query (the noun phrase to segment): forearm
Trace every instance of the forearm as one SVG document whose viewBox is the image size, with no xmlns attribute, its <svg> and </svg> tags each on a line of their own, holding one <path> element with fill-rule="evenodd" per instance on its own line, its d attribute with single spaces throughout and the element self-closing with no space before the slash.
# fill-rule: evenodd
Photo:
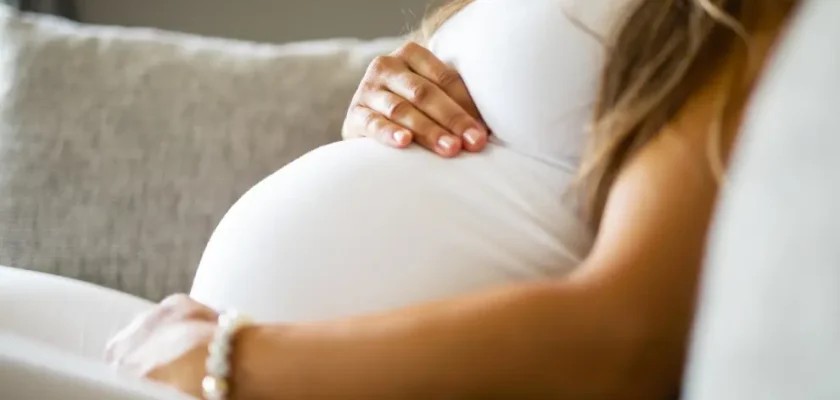
<svg viewBox="0 0 840 400">
<path fill-rule="evenodd" d="M 237 361 L 242 386 L 241 399 L 398 398 L 402 399 L 491 398 L 616 398 L 615 393 L 629 394 L 626 386 L 646 363 L 636 356 L 642 335 L 631 320 L 623 321 L 618 309 L 594 298 L 591 292 L 558 283 L 542 283 L 509 288 L 382 315 L 304 326 L 261 327 L 245 332 Z M 635 389 L 643 389 L 645 383 L 637 381 Z"/>
</svg>

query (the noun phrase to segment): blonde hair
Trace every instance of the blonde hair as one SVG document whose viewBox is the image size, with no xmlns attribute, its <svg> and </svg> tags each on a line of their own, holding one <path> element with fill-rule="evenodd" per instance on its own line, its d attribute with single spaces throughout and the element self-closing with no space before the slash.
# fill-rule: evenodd
<svg viewBox="0 0 840 400">
<path fill-rule="evenodd" d="M 454 0 L 445 3 L 433 11 L 422 21 L 418 29 L 412 35 L 413 40 L 422 43 L 426 43 L 439 28 L 449 19 L 467 6 L 475 0 Z"/>
<path fill-rule="evenodd" d="M 599 225 L 609 191 L 615 179 L 627 161 L 661 132 L 691 96 L 698 92 L 712 77 L 732 51 L 748 50 L 748 25 L 752 22 L 745 11 L 759 9 L 765 0 L 637 0 L 630 2 L 628 10 L 608 40 L 609 51 L 601 77 L 601 85 L 595 107 L 594 122 L 580 172 L 581 181 L 585 182 L 587 211 L 594 226 Z M 708 149 L 709 165 L 715 176 L 722 177 L 724 168 L 720 145 L 721 127 L 730 94 L 738 79 L 734 78 L 717 100 Z"/>
<path fill-rule="evenodd" d="M 582 161 L 579 180 L 584 190 L 586 211 L 594 227 L 598 227 L 609 190 L 618 174 L 628 160 L 660 133 L 691 96 L 701 88 L 738 44 L 747 44 L 738 50 L 748 51 L 748 33 L 754 18 L 750 12 L 761 11 L 767 2 L 797 3 L 795 0 L 626 0 L 626 8 L 611 35 L 606 39 L 607 57 L 602 73 L 588 145 Z M 420 36 L 427 39 L 450 17 L 475 0 L 455 0 L 438 9 L 421 25 Z M 719 144 L 720 132 L 714 132 L 709 143 L 710 166 L 718 175 L 722 175 L 723 165 Z M 719 131 L 729 94 L 723 92 L 713 126 Z"/>
</svg>

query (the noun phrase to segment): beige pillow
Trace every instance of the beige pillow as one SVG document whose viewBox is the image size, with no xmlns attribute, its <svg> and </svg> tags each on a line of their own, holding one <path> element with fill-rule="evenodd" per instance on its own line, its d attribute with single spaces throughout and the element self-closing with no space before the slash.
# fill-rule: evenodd
<svg viewBox="0 0 840 400">
<path fill-rule="evenodd" d="M 398 46 L 398 38 L 371 42 L 341 40 L 283 45 L 264 45 L 139 29 L 83 26 L 46 16 L 18 16 L 12 9 L 0 5 L 0 123 L 0 264 L 59 274 L 108 286 L 152 299 L 187 290 L 206 241 L 227 208 L 251 185 L 310 149 L 339 139 L 345 109 L 370 59 Z"/>
</svg>

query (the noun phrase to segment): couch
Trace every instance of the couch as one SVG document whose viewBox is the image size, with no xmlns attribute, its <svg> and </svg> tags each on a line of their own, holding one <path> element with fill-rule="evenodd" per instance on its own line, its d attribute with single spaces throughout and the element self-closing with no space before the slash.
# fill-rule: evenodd
<svg viewBox="0 0 840 400">
<path fill-rule="evenodd" d="M 755 95 L 746 119 L 710 240 L 687 380 L 685 400 L 831 400 L 840 399 L 840 229 L 840 119 L 837 112 L 840 101 L 840 52 L 836 40 L 840 35 L 840 0 L 802 0 L 802 8 Z"/>
<path fill-rule="evenodd" d="M 686 400 L 831 400 L 840 398 L 840 265 L 840 218 L 836 212 L 840 197 L 840 167 L 837 107 L 840 101 L 840 53 L 831 38 L 840 35 L 840 1 L 803 0 L 803 10 L 761 86 L 751 107 L 712 231 L 686 383 Z M 97 135 L 82 131 L 80 140 L 40 130 L 78 124 L 77 120 L 65 121 L 53 115 L 90 117 L 72 108 L 92 109 L 60 102 L 70 100 L 74 91 L 93 90 L 64 83 L 54 95 L 62 108 L 39 107 L 29 96 L 45 101 L 51 99 L 52 88 L 27 79 L 44 79 L 55 84 L 78 63 L 89 68 L 96 64 L 88 59 L 108 49 L 99 41 L 126 40 L 132 45 L 168 47 L 181 68 L 192 55 L 209 55 L 209 70 L 216 71 L 238 50 L 256 50 L 259 46 L 172 36 L 131 30 L 128 38 L 114 39 L 115 32 L 104 28 L 80 28 L 59 21 L 4 17 L 4 26 L 17 25 L 17 45 L 33 30 L 41 36 L 34 47 L 70 47 L 92 41 L 97 51 L 69 60 L 71 65 L 38 66 L 26 51 L 3 55 L 3 65 L 32 65 L 37 74 L 21 81 L 31 89 L 5 88 L 0 122 L 0 160 L 18 162 L 1 169 L 0 265 L 11 256 L 34 267 L 71 275 L 78 271 L 57 266 L 76 249 L 84 262 L 69 265 L 96 266 L 107 277 L 113 268 L 135 268 L 132 277 L 141 276 L 139 285 L 124 285 L 140 291 L 158 282 L 179 286 L 165 268 L 193 268 L 173 263 L 163 267 L 101 262 L 91 255 L 123 254 L 121 246 L 132 242 L 98 226 L 74 226 L 104 242 L 104 248 L 80 239 L 71 243 L 78 247 L 62 247 L 61 239 L 72 238 L 72 229 L 62 230 L 67 210 L 78 218 L 90 210 L 114 213 L 128 227 L 143 230 L 144 204 L 123 209 L 126 199 L 141 199 L 138 194 L 106 191 L 108 184 L 137 191 L 125 181 L 99 182 L 95 178 L 112 178 L 133 167 L 142 171 L 126 177 L 147 179 L 151 205 L 171 211 L 169 202 L 184 196 L 197 204 L 205 204 L 187 192 L 163 188 L 166 180 L 132 162 L 136 148 L 127 147 L 108 153 L 109 146 L 135 144 L 149 151 L 167 151 L 152 143 L 122 137 L 108 129 L 133 126 L 115 124 L 107 117 L 162 129 L 172 126 L 167 137 L 153 130 L 154 140 L 169 139 L 191 158 L 190 147 L 201 145 L 197 137 L 182 138 L 184 126 L 147 116 L 153 122 L 131 119 L 129 111 L 110 104 L 96 103 L 92 94 L 78 98 L 108 109 Z M 47 366 L 27 364 L 25 354 L 46 351 L 0 335 L 0 383 L 39 378 L 57 382 L 70 375 L 93 391 L 107 394 L 124 383 L 106 379 L 98 386 L 97 366 L 66 362 L 62 354 L 43 355 L 58 362 Z M 361 59 L 379 51 L 369 44 L 352 43 L 353 50 L 307 52 L 297 45 L 269 51 L 275 58 L 309 56 L 306 66 L 326 59 L 363 68 Z M 109 82 L 100 94 L 115 102 L 133 90 L 173 107 L 180 101 L 156 96 L 173 93 L 148 81 L 152 89 L 139 84 Z M 150 160 L 178 170 L 177 177 L 211 180 L 200 172 L 185 173 L 193 164 L 179 163 L 176 157 L 147 154 Z M 10 237 L 17 230 L 38 239 L 36 228 L 52 220 L 58 221 L 47 225 L 50 241 L 28 244 Z M 80 161 L 72 157 L 85 144 L 111 155 L 103 161 Z M 64 196 L 54 200 L 38 198 L 38 187 L 62 177 L 75 186 L 44 186 L 44 193 Z M 165 241 L 144 238 L 134 250 L 150 251 Z M 48 168 L 83 165 L 81 172 L 53 171 Z M 24 138 L 23 121 L 36 127 L 32 138 Z M 205 118 L 213 118 L 198 98 L 194 100 Z M 127 399 L 175 398 L 162 393 L 158 396 L 131 396 Z M 164 246 L 167 261 L 178 257 L 174 249 Z M 66 49 L 58 55 L 39 54 L 51 60 L 73 53 Z M 5 196 L 10 187 L 27 197 Z M 103 69 L 124 77 L 115 64 Z M 81 30 L 81 40 L 61 35 Z M 51 389 L 45 385 L 31 385 L 43 394 Z M 20 149 L 28 140 L 37 152 Z M 187 232 L 181 225 L 164 232 Z M 229 129 L 240 126 L 220 117 Z M 114 170 L 100 172 L 92 166 L 110 167 Z M 137 49 L 131 60 L 144 61 Z M 217 141 L 233 148 L 231 138 Z M 46 214 L 39 214 L 38 205 L 48 206 Z M 40 250 L 52 252 L 43 257 L 34 253 Z M 210 190 L 191 184 L 190 190 Z M 170 82 L 184 91 L 183 82 Z M 61 201 L 71 201 L 72 206 L 61 206 Z M 97 82 L 89 76 L 82 83 Z M 381 49 L 395 44 L 385 41 Z"/>
<path fill-rule="evenodd" d="M 340 139 L 340 128 L 348 103 L 371 58 L 398 47 L 400 37 L 368 41 L 346 39 L 278 45 L 249 43 L 142 29 L 87 26 L 48 16 L 21 13 L 0 4 L 0 252 L 0 264 L 79 279 L 153 300 L 188 290 L 206 241 L 228 207 L 253 184 L 311 149 Z"/>
</svg>

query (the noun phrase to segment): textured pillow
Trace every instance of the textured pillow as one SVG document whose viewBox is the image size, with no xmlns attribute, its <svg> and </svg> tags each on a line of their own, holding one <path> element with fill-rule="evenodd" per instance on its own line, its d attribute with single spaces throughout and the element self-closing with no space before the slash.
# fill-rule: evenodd
<svg viewBox="0 0 840 400">
<path fill-rule="evenodd" d="M 397 39 L 364 42 L 345 40 L 279 45 L 263 45 L 146 30 L 82 26 L 50 17 L 17 15 L 13 10 L 0 6 L 0 247 L 0 264 L 59 274 L 108 286 L 155 300 L 171 292 L 187 290 L 206 241 L 227 208 L 254 183 L 309 150 L 338 139 L 346 106 L 370 59 L 397 46 Z"/>
</svg>

